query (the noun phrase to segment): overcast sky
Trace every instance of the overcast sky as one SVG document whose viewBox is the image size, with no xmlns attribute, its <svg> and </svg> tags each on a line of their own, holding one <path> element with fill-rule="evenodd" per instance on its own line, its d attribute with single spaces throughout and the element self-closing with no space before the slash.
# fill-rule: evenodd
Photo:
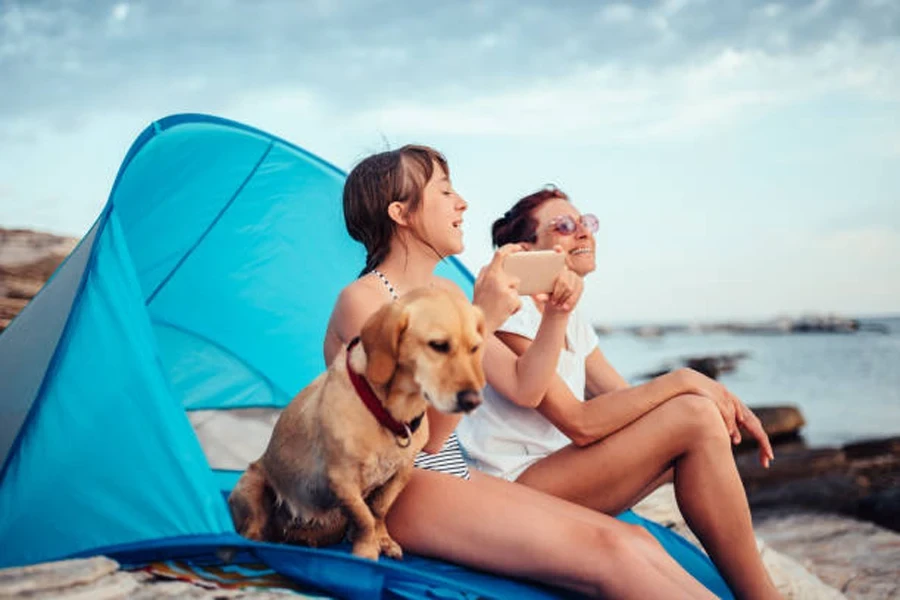
<svg viewBox="0 0 900 600">
<path fill-rule="evenodd" d="M 490 257 L 489 224 L 517 198 L 550 181 L 567 191 L 580 210 L 599 215 L 598 271 L 589 278 L 583 306 L 593 321 L 609 323 L 763 317 L 832 311 L 849 314 L 900 313 L 900 1 L 763 3 L 755 0 L 614 3 L 527 1 L 442 2 L 158 0 L 139 2 L 0 0 L 0 226 L 22 226 L 74 235 L 84 234 L 103 206 L 119 164 L 135 136 L 152 120 L 176 112 L 204 112 L 238 120 L 281 136 L 346 169 L 371 152 L 411 142 L 433 145 L 447 154 L 457 189 L 469 202 L 463 262 L 475 269 Z"/>
</svg>

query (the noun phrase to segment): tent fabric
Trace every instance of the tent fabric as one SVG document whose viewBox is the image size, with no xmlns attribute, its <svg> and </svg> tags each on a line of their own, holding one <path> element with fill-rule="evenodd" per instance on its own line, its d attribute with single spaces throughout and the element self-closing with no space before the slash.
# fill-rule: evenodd
<svg viewBox="0 0 900 600">
<path fill-rule="evenodd" d="M 66 260 L 66 268 L 58 270 L 44 286 L 46 291 L 29 303 L 3 332 L 3 341 L 0 345 L 0 404 L 0 467 L 4 463 L 37 395 L 70 312 L 70 308 L 81 283 L 81 277 L 92 248 L 98 226 L 96 223 Z"/>
<path fill-rule="evenodd" d="M 252 543 L 235 534 L 223 495 L 235 481 L 236 471 L 213 471 L 187 414 L 281 408 L 324 368 L 320 343 L 338 291 L 356 276 L 365 256 L 344 230 L 340 199 L 344 173 L 295 145 L 244 125 L 206 115 L 176 115 L 156 121 L 140 134 L 124 159 L 108 201 L 93 228 L 38 295 L 0 337 L 0 568 L 99 553 L 134 562 L 187 557 L 223 560 L 221 550 L 249 552 L 292 579 L 343 597 L 432 597 L 560 597 L 560 592 L 418 557 L 403 561 L 364 561 L 339 548 L 320 550 Z M 472 275 L 454 258 L 441 263 L 439 273 L 456 281 L 471 295 Z M 712 585 L 725 586 L 702 554 L 688 547 L 676 549 L 691 556 Z M 659 527 L 654 533 L 674 544 L 670 533 Z"/>
</svg>

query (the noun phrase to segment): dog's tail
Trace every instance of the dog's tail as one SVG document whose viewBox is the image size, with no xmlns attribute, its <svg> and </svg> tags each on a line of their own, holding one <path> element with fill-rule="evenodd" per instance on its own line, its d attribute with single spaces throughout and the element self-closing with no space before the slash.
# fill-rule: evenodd
<svg viewBox="0 0 900 600">
<path fill-rule="evenodd" d="M 228 502 L 233 522 L 238 533 L 247 538 L 258 541 L 263 541 L 269 538 L 269 520 L 273 506 L 274 493 L 268 482 L 265 471 L 260 463 L 257 461 L 250 464 L 246 471 L 241 476 L 228 498 Z"/>
</svg>

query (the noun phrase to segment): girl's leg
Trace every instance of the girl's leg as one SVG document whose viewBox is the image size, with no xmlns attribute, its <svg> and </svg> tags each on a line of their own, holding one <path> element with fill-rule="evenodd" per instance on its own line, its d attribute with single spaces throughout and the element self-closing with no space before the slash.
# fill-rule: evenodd
<svg viewBox="0 0 900 600">
<path fill-rule="evenodd" d="M 614 527 L 625 525 L 625 531 L 634 537 L 633 543 L 641 547 L 640 551 L 659 569 L 679 586 L 686 590 L 695 590 L 698 582 L 667 553 L 652 534 L 642 527 L 630 525 L 613 519 Z M 529 502 L 549 513 L 553 513 L 566 520 L 577 519 L 589 527 L 609 527 L 611 517 L 597 511 L 569 502 L 560 502 L 558 498 L 521 485 L 522 490 L 520 494 L 524 499 L 530 494 Z M 477 478 L 481 486 L 492 486 L 502 491 L 510 482 L 474 470 L 471 477 Z"/>
<path fill-rule="evenodd" d="M 569 446 L 534 464 L 518 478 L 521 483 L 599 511 L 615 514 L 630 507 L 670 469 L 674 468 L 675 491 L 682 513 L 736 594 L 745 598 L 772 598 L 778 596 L 758 553 L 746 496 L 731 453 L 730 440 L 717 409 L 709 400 L 698 396 L 684 395 L 672 399 L 616 433 L 587 447 Z"/>
<path fill-rule="evenodd" d="M 444 474 L 417 469 L 411 480 L 389 512 L 387 522 L 390 533 L 406 550 L 508 575 L 531 579 L 567 588 L 587 595 L 626 598 L 671 597 L 712 598 L 707 590 L 685 573 L 637 528 L 587 510 L 541 494 L 520 485 L 477 475 L 468 481 Z"/>
</svg>

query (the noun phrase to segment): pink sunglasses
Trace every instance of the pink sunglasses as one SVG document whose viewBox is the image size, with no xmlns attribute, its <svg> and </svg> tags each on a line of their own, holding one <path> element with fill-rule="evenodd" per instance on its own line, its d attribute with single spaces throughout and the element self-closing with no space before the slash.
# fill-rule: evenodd
<svg viewBox="0 0 900 600">
<path fill-rule="evenodd" d="M 599 230 L 599 221 L 597 216 L 593 214 L 584 214 L 577 221 L 569 215 L 563 215 L 553 218 L 548 225 L 548 230 L 553 231 L 561 235 L 567 236 L 576 233 L 578 223 L 593 235 Z"/>
</svg>

